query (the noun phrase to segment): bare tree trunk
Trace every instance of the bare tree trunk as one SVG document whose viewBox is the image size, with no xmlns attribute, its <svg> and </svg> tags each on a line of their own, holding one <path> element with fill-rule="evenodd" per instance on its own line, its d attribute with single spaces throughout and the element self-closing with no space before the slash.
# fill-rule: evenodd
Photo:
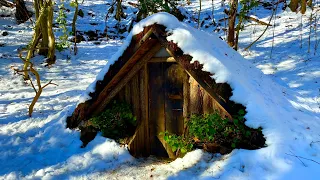
<svg viewBox="0 0 320 180">
<path fill-rule="evenodd" d="M 238 0 L 231 0 L 231 4 L 230 9 L 228 15 L 228 34 L 227 41 L 229 45 L 229 46 L 234 47 L 235 43 L 235 25 L 237 12 L 238 4 Z"/>
<path fill-rule="evenodd" d="M 76 5 L 73 19 L 72 24 L 72 31 L 74 34 L 72 35 L 76 36 L 76 24 L 78 13 L 78 2 L 79 1 L 75 0 Z"/>
<path fill-rule="evenodd" d="M 15 14 L 16 20 L 18 24 L 23 23 L 29 19 L 32 15 L 32 13 L 27 10 L 25 4 L 26 3 L 22 0 L 15 0 L 16 7 L 16 11 Z"/>
<path fill-rule="evenodd" d="M 242 17 L 239 17 L 239 21 L 236 29 L 236 35 L 235 39 L 234 48 L 237 52 L 238 49 L 238 47 L 239 35 L 243 19 Z"/>
<path fill-rule="evenodd" d="M 36 18 L 37 20 L 39 17 L 39 12 L 40 14 L 39 9 L 40 9 L 38 0 L 35 0 L 34 2 L 34 6 Z"/>
<path fill-rule="evenodd" d="M 24 73 L 24 79 L 29 79 L 28 71 L 27 70 L 30 65 L 30 60 L 33 56 L 33 53 L 36 48 L 37 44 L 38 44 L 38 40 L 40 37 L 40 19 L 42 18 L 43 14 L 44 13 L 40 13 L 39 16 L 38 20 L 36 21 L 34 33 L 33 38 L 29 47 L 29 49 L 26 57 L 25 60 L 23 69 Z"/>
<path fill-rule="evenodd" d="M 41 45 L 41 49 L 39 50 L 39 54 L 43 55 L 47 55 L 48 53 L 48 49 L 47 49 L 49 41 L 48 34 L 48 28 L 49 30 L 47 23 L 48 16 L 48 12 L 49 6 L 46 4 L 40 4 L 40 6 L 43 11 L 42 10 L 43 15 L 41 19 L 38 19 L 41 21 L 40 26 L 42 37 Z"/>
<path fill-rule="evenodd" d="M 74 55 L 78 54 L 77 53 L 77 35 L 76 28 L 76 24 L 78 13 L 78 7 L 79 3 L 78 5 L 78 0 L 75 0 L 76 5 L 73 19 L 72 24 L 72 31 L 75 39 L 74 42 Z"/>
<path fill-rule="evenodd" d="M 115 19 L 118 21 L 120 21 L 122 16 L 123 16 L 123 12 L 121 4 L 122 4 L 122 0 L 116 0 L 117 2 L 116 7 L 117 5 Z"/>
<path fill-rule="evenodd" d="M 52 29 L 53 19 L 53 5 L 52 0 L 49 0 L 48 3 L 49 4 L 48 7 L 47 14 L 48 12 L 47 20 L 46 24 L 47 22 L 48 36 L 48 45 L 47 43 L 48 49 L 48 64 L 54 64 L 56 59 L 55 58 L 55 39 L 54 34 Z"/>
<path fill-rule="evenodd" d="M 48 59 L 47 60 L 48 64 L 53 64 L 55 61 L 55 39 L 52 28 L 53 16 L 53 5 L 52 0 L 45 0 L 47 1 L 39 0 L 35 0 L 34 4 L 36 12 L 36 16 L 38 17 L 36 21 L 34 33 L 33 38 L 29 47 L 27 55 L 25 59 L 24 67 L 23 69 L 24 73 L 24 77 L 25 79 L 29 79 L 28 73 L 27 70 L 30 65 L 30 60 L 33 56 L 33 52 L 37 49 L 37 46 L 39 42 L 39 39 L 42 38 L 42 40 L 39 53 L 46 55 Z"/>
<path fill-rule="evenodd" d="M 199 0 L 199 6 L 198 19 L 198 29 L 200 29 L 201 25 L 200 17 L 202 8 L 202 0 Z"/>
</svg>

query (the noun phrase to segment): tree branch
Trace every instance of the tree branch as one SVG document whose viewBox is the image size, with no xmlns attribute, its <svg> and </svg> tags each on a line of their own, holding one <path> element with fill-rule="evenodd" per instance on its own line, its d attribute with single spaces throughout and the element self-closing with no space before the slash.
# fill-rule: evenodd
<svg viewBox="0 0 320 180">
<path fill-rule="evenodd" d="M 304 158 L 305 157 L 295 155 L 290 151 L 292 154 L 284 153 L 287 155 L 292 156 L 297 158 L 302 162 L 305 167 L 308 167 L 300 160 L 302 159 L 314 162 L 320 165 L 320 162 L 316 161 L 312 159 Z"/>
<path fill-rule="evenodd" d="M 0 8 L 2 6 L 13 8 L 16 6 L 15 4 L 9 1 L 5 0 L 0 0 L 0 6 L 1 4 Z"/>
<path fill-rule="evenodd" d="M 256 22 L 261 25 L 272 26 L 269 21 L 269 23 L 267 23 L 265 22 L 255 18 L 254 17 L 245 15 L 244 17 L 246 20 L 250 20 Z M 224 11 L 227 15 L 229 14 L 229 10 L 225 9 Z M 218 21 L 224 21 L 228 19 L 229 18 L 223 18 Z M 237 16 L 239 16 L 238 12 L 236 15 Z"/>
<path fill-rule="evenodd" d="M 244 49 L 246 51 L 247 50 L 261 38 L 267 30 L 269 26 L 267 26 L 261 35 L 254 41 L 248 46 Z M 271 17 L 270 17 L 268 25 L 269 24 L 270 24 L 273 17 L 277 10 L 278 6 L 278 3 L 272 13 Z"/>
</svg>

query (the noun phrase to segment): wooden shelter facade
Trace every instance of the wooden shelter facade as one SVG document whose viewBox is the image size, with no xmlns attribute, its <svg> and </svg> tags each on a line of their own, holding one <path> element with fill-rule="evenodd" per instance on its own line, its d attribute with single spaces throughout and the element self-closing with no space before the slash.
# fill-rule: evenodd
<svg viewBox="0 0 320 180">
<path fill-rule="evenodd" d="M 232 115 L 237 113 L 239 109 L 243 109 L 243 106 L 235 103 L 229 99 L 232 94 L 230 86 L 225 83 L 217 84 L 211 77 L 210 73 L 202 70 L 203 65 L 196 61 L 191 62 L 192 58 L 190 55 L 184 54 L 177 44 L 167 40 L 167 36 L 166 27 L 155 24 L 144 28 L 142 32 L 134 36 L 129 45 L 119 59 L 113 64 L 109 68 L 102 81 L 97 81 L 95 92 L 89 94 L 92 99 L 80 104 L 73 113 L 67 120 L 67 126 L 70 128 L 75 128 L 80 126 L 85 127 L 87 120 L 103 111 L 111 100 L 116 99 L 126 102 L 131 105 L 134 114 L 138 120 L 138 124 L 134 135 L 130 139 L 128 146 L 131 153 L 135 156 L 144 156 L 153 155 L 174 157 L 174 156 L 159 133 L 166 131 L 182 135 L 186 127 L 184 122 L 193 114 L 211 113 L 217 111 L 220 115 L 232 119 Z"/>
</svg>

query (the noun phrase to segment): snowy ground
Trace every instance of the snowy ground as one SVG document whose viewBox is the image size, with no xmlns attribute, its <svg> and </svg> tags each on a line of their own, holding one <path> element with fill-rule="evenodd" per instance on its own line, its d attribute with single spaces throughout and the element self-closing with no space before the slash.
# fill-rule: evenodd
<svg viewBox="0 0 320 180">
<path fill-rule="evenodd" d="M 320 50 L 314 51 L 314 45 L 316 41 L 316 31 L 311 32 L 311 52 L 308 53 L 309 24 L 305 20 L 301 29 L 300 24 L 300 17 L 288 11 L 283 11 L 279 9 L 275 23 L 275 28 L 271 27 L 269 31 L 248 51 L 240 50 L 241 54 L 273 80 L 282 86 L 283 93 L 297 111 L 292 115 L 300 118 L 294 122 L 286 122 L 290 130 L 290 139 L 297 139 L 296 143 L 292 143 L 288 152 L 284 152 L 274 149 L 274 154 L 267 148 L 253 151 L 243 150 L 234 150 L 231 154 L 222 156 L 205 153 L 198 149 L 188 154 L 182 159 L 178 159 L 172 162 L 161 161 L 154 158 L 138 159 L 131 157 L 125 147 L 121 147 L 112 140 L 99 136 L 85 148 L 80 148 L 79 132 L 65 129 L 65 117 L 71 114 L 77 103 L 80 96 L 111 57 L 118 49 L 122 42 L 114 40 L 102 41 L 100 45 L 96 45 L 92 42 L 83 42 L 78 46 L 79 52 L 76 57 L 67 58 L 68 51 L 59 54 L 55 65 L 49 68 L 43 66 L 43 57 L 36 57 L 34 61 L 38 70 L 42 75 L 43 83 L 53 80 L 59 86 L 50 86 L 45 89 L 35 108 L 32 118 L 27 117 L 27 108 L 34 94 L 32 88 L 25 83 L 20 76 L 14 74 L 11 67 L 21 67 L 21 62 L 17 56 L 17 50 L 23 44 L 27 44 L 31 37 L 31 27 L 29 22 L 21 25 L 15 25 L 13 17 L 0 17 L 0 44 L 4 44 L 0 49 L 0 179 L 81 179 L 225 179 L 318 179 L 320 172 Z M 106 1 L 86 1 L 81 7 L 85 13 L 91 11 L 95 13 L 94 17 L 79 18 L 79 30 L 96 29 L 103 31 L 106 5 Z M 265 27 L 257 25 L 247 27 L 240 35 L 240 47 L 243 48 L 258 37 Z M 268 23 L 271 12 L 260 8 L 259 18 Z M 202 18 L 211 13 L 211 1 L 204 1 Z M 216 19 L 224 17 L 220 3 L 215 3 Z M 197 3 L 193 3 L 186 7 L 196 17 Z M 11 14 L 10 10 L 1 8 L 1 14 Z M 8 36 L 1 36 L 4 31 L 9 32 Z M 220 30 L 219 34 L 224 38 L 224 33 Z M 94 21 L 97 25 L 87 24 Z M 202 30 L 212 32 L 210 28 Z M 301 17 L 306 20 L 308 15 Z M 190 25 L 196 26 L 195 22 Z M 285 139 L 289 137 L 278 137 Z M 269 162 L 264 164 L 258 162 Z M 282 136 L 288 134 L 278 134 Z M 298 158 L 293 156 L 302 156 Z M 315 160 L 306 160 L 302 158 Z"/>
</svg>

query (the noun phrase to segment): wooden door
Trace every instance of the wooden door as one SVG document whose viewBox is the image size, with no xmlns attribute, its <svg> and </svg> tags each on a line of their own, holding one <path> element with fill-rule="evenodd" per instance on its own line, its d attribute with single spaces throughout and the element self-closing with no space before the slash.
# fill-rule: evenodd
<svg viewBox="0 0 320 180">
<path fill-rule="evenodd" d="M 160 62 L 162 63 L 149 63 L 149 118 L 150 146 L 151 154 L 159 156 L 167 157 L 171 157 L 170 153 L 172 153 L 163 140 L 163 139 L 159 134 L 166 131 L 177 134 L 182 134 L 184 125 L 183 112 L 183 79 L 186 78 L 186 74 L 182 68 L 178 64 L 174 63 Z"/>
</svg>

